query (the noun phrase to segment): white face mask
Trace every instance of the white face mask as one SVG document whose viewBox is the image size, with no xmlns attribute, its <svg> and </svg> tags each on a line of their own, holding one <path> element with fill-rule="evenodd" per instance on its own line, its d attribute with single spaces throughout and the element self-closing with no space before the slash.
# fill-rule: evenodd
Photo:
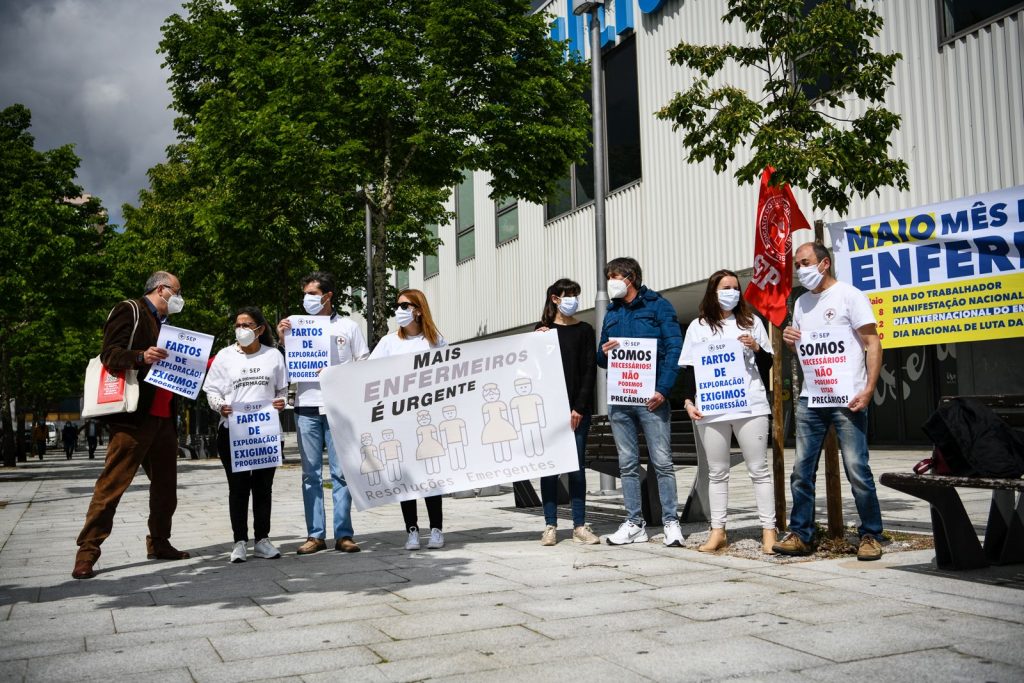
<svg viewBox="0 0 1024 683">
<path fill-rule="evenodd" d="M 821 283 L 825 275 L 818 270 L 820 263 L 799 268 L 797 272 L 798 279 L 803 286 L 810 291 L 814 291 Z"/>
<path fill-rule="evenodd" d="M 565 316 L 571 317 L 576 313 L 579 307 L 578 297 L 562 297 L 558 306 L 558 310 Z"/>
<path fill-rule="evenodd" d="M 168 311 L 167 310 L 168 315 L 173 315 L 181 312 L 184 306 L 184 299 L 178 294 L 174 294 L 166 300 Z"/>
<path fill-rule="evenodd" d="M 738 305 L 740 298 L 740 291 L 733 289 L 722 289 L 717 291 L 717 295 L 720 306 L 725 311 L 731 311 Z"/>
<path fill-rule="evenodd" d="M 414 315 L 411 308 L 406 309 L 396 308 L 395 315 L 396 321 L 399 327 L 406 327 L 414 321 Z"/>
<path fill-rule="evenodd" d="M 315 294 L 305 294 L 303 298 L 303 309 L 310 315 L 318 315 L 323 309 L 323 296 Z"/>
<path fill-rule="evenodd" d="M 247 327 L 236 327 L 235 332 L 236 340 L 242 347 L 246 347 L 252 344 L 256 339 L 256 335 L 255 331 Z"/>
<path fill-rule="evenodd" d="M 607 283 L 607 287 L 608 295 L 612 300 L 622 298 L 627 294 L 628 286 L 625 280 L 609 279 Z"/>
</svg>

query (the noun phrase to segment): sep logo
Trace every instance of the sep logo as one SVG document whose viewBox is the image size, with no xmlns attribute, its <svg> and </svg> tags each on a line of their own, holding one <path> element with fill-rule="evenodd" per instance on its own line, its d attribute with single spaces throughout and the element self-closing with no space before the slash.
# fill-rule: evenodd
<svg viewBox="0 0 1024 683">
<path fill-rule="evenodd" d="M 194 342 L 198 341 L 198 338 L 192 335 L 187 334 L 182 332 L 177 335 L 179 341 L 185 341 Z"/>
</svg>

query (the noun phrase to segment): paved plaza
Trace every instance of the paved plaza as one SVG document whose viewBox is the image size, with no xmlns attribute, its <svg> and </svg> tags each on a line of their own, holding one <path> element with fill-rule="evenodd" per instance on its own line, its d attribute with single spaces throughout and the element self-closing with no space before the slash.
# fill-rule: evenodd
<svg viewBox="0 0 1024 683">
<path fill-rule="evenodd" d="M 172 542 L 193 555 L 183 562 L 146 561 L 147 480 L 142 472 L 122 501 L 94 580 L 71 580 L 75 544 L 102 459 L 68 461 L 51 449 L 46 460 L 0 471 L 0 681 L 211 681 L 517 681 L 749 680 L 754 681 L 1023 681 L 1024 672 L 1024 565 L 954 573 L 935 571 L 933 550 L 889 552 L 877 563 L 857 562 L 854 558 L 790 561 L 701 554 L 690 548 L 666 548 L 657 542 L 621 547 L 575 545 L 564 508 L 558 546 L 540 547 L 543 518 L 537 510 L 515 510 L 512 494 L 444 500 L 446 548 L 407 552 L 398 505 L 354 513 L 358 555 L 327 551 L 299 558 L 293 551 L 305 539 L 298 467 L 282 467 L 275 481 L 272 539 L 284 553 L 282 559 L 227 563 L 231 540 L 225 476 L 218 460 L 179 461 L 179 502 Z M 752 544 L 757 524 L 749 480 L 742 465 L 733 469 L 729 536 L 735 542 Z M 927 505 L 879 485 L 886 528 L 929 531 Z M 594 532 L 611 534 L 621 517 L 621 497 L 594 497 Z M 907 471 L 922 453 L 877 451 L 871 455 L 876 478 L 884 471 Z M 988 491 L 964 491 L 965 503 L 977 524 L 986 520 Z M 682 501 L 696 468 L 676 472 Z M 848 524 L 857 520 L 848 491 L 843 489 Z M 686 535 L 705 533 L 705 524 L 685 524 Z M 819 520 L 824 521 L 823 492 L 819 486 Z"/>
</svg>

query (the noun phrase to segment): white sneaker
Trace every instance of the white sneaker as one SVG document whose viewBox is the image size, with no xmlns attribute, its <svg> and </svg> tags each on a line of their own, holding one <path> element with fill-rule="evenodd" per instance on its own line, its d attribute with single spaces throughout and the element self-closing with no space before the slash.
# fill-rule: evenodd
<svg viewBox="0 0 1024 683">
<path fill-rule="evenodd" d="M 255 557 L 265 559 L 277 559 L 281 557 L 280 553 L 267 537 L 257 542 L 254 546 L 254 551 L 253 553 Z"/>
<path fill-rule="evenodd" d="M 648 538 L 645 527 L 645 521 L 638 526 L 631 521 L 627 520 L 621 524 L 618 530 L 613 534 L 606 537 L 606 543 L 610 545 L 621 545 L 640 542 L 646 542 Z"/>
<path fill-rule="evenodd" d="M 441 530 L 436 528 L 432 528 L 427 546 L 428 549 L 439 549 L 444 547 L 444 536 Z"/>
<path fill-rule="evenodd" d="M 230 557 L 230 563 L 239 563 L 246 562 L 246 541 L 240 540 L 234 544 Z"/>
<path fill-rule="evenodd" d="M 678 521 L 674 521 L 664 522 L 664 538 L 663 542 L 666 547 L 682 547 L 684 540 L 680 525 Z"/>
<path fill-rule="evenodd" d="M 409 531 L 408 539 L 405 544 L 405 549 L 411 551 L 420 549 L 419 529 L 413 526 Z"/>
</svg>

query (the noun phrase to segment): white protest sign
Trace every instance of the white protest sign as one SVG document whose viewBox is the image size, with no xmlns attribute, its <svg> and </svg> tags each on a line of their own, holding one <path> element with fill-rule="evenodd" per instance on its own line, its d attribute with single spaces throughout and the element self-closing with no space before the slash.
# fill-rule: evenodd
<svg viewBox="0 0 1024 683">
<path fill-rule="evenodd" d="M 278 411 L 273 406 L 271 400 L 264 401 L 232 404 L 232 411 L 227 420 L 233 473 L 279 466 L 282 462 L 281 431 Z"/>
<path fill-rule="evenodd" d="M 694 370 L 697 390 L 697 406 L 700 412 L 706 416 L 729 412 L 749 410 L 747 387 L 749 379 L 745 364 L 742 344 L 736 339 L 720 339 L 704 343 L 696 344 L 693 351 L 695 358 Z"/>
<path fill-rule="evenodd" d="M 321 373 L 321 388 L 332 437 L 354 502 L 359 510 L 411 499 L 573 471 L 579 467 L 556 331 L 526 334 L 329 367 Z"/>
<path fill-rule="evenodd" d="M 646 404 L 656 391 L 657 369 L 657 340 L 652 338 L 610 338 L 609 341 L 619 341 L 619 346 L 608 352 L 607 375 L 607 404 L 612 405 L 627 405 Z"/>
<path fill-rule="evenodd" d="M 809 407 L 846 407 L 857 393 L 855 356 L 863 353 L 862 347 L 854 337 L 853 331 L 846 327 L 826 327 L 815 330 L 802 330 L 800 339 L 796 346 L 798 357 L 803 371 L 804 383 Z"/>
<path fill-rule="evenodd" d="M 193 400 L 198 396 L 206 374 L 208 361 L 214 340 L 213 336 L 183 329 L 164 324 L 161 327 L 156 346 L 167 351 L 169 356 L 154 363 L 145 377 L 145 381 L 149 383 Z"/>
<path fill-rule="evenodd" d="M 289 317 L 291 325 L 290 331 L 285 336 L 285 361 L 289 382 L 317 381 L 321 370 L 329 365 L 330 353 L 329 316 L 295 316 Z"/>
</svg>

